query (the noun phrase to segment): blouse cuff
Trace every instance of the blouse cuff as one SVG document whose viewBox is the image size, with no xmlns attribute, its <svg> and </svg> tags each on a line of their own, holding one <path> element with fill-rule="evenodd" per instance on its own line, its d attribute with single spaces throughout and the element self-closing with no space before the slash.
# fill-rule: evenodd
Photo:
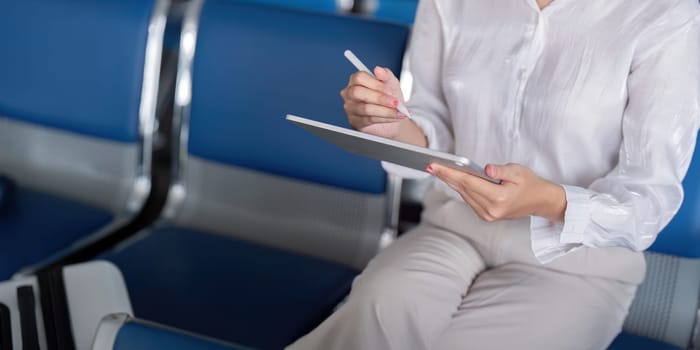
<svg viewBox="0 0 700 350">
<path fill-rule="evenodd" d="M 412 116 L 411 119 L 423 132 L 426 137 L 428 145 L 428 148 L 435 150 L 440 150 L 441 148 L 438 142 L 437 132 L 435 126 L 428 119 L 417 116 Z"/>
<path fill-rule="evenodd" d="M 581 244 L 584 242 L 584 235 L 588 225 L 591 220 L 592 211 L 591 192 L 588 190 L 580 187 L 563 185 L 566 194 L 567 206 L 565 211 L 564 224 L 561 232 L 560 243 L 565 244 L 572 244 L 570 243 Z"/>
<path fill-rule="evenodd" d="M 542 263 L 547 263 L 559 257 L 579 248 L 583 245 L 585 231 L 590 220 L 592 206 L 590 202 L 590 192 L 583 188 L 572 186 L 563 186 L 566 193 L 567 207 L 565 212 L 564 223 L 555 223 L 541 217 L 534 216 L 530 216 L 531 247 L 536 258 Z"/>
</svg>

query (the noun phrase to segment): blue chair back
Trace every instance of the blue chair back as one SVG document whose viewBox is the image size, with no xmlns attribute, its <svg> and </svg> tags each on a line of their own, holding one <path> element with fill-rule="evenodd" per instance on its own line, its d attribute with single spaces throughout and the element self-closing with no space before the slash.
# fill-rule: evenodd
<svg viewBox="0 0 700 350">
<path fill-rule="evenodd" d="M 292 113 L 348 127 L 339 93 L 355 68 L 342 57 L 344 49 L 352 49 L 370 65 L 383 65 L 393 68 L 397 75 L 407 35 L 406 27 L 376 23 L 360 19 L 273 9 L 223 0 L 207 2 L 202 11 L 193 75 L 192 98 L 189 139 L 189 151 L 193 155 L 215 161 L 288 177 L 369 193 L 384 193 L 387 177 L 378 162 L 352 155 L 313 136 L 284 120 L 285 114 Z"/>
<path fill-rule="evenodd" d="M 81 134 L 122 142 L 136 142 L 138 138 L 138 126 L 148 25 L 153 9 L 154 1 L 133 0 L 96 2 L 86 0 L 68 1 L 38 0 L 7 3 L 1 8 L 0 37 L 5 52 L 0 59 L 0 115 Z"/>
<path fill-rule="evenodd" d="M 405 24 L 412 25 L 415 19 L 416 10 L 418 4 L 418 0 L 377 0 L 376 8 L 374 11 L 373 16 L 379 19 L 387 20 Z"/>
<path fill-rule="evenodd" d="M 700 258 L 700 151 L 697 146 L 695 152 L 686 176 L 683 182 L 684 194 L 684 200 L 680 209 L 677 214 L 663 231 L 659 235 L 655 243 L 650 247 L 649 251 L 681 257 L 694 258 Z"/>
</svg>

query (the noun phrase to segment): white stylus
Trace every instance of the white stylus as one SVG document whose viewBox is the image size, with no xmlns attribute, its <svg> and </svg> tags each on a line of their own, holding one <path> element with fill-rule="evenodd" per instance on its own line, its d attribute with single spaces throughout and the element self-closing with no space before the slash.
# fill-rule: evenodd
<svg viewBox="0 0 700 350">
<path fill-rule="evenodd" d="M 362 62 L 351 50 L 344 50 L 344 56 L 360 71 L 365 72 L 376 78 L 375 76 Z M 400 112 L 410 118 L 410 114 L 406 106 L 400 101 L 399 102 L 397 108 L 399 112 Z"/>
</svg>

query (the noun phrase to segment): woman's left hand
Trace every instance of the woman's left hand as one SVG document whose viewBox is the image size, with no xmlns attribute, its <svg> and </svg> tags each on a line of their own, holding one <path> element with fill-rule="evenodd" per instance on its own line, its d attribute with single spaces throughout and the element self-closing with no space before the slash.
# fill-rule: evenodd
<svg viewBox="0 0 700 350">
<path fill-rule="evenodd" d="M 486 174 L 492 178 L 502 180 L 501 184 L 494 184 L 474 175 L 434 163 L 428 167 L 427 171 L 440 179 L 461 195 L 464 201 L 471 206 L 480 218 L 489 222 L 506 219 L 514 219 L 532 215 L 546 218 L 554 222 L 563 222 L 566 205 L 566 195 L 563 187 L 542 178 L 526 167 L 518 164 L 495 165 L 490 164 L 485 167 Z"/>
</svg>

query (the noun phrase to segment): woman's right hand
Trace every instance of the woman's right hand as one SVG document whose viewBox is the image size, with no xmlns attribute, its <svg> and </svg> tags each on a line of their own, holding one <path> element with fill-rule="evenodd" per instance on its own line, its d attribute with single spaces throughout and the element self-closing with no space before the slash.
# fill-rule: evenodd
<svg viewBox="0 0 700 350">
<path fill-rule="evenodd" d="M 383 137 L 394 139 L 398 138 L 400 130 L 400 122 L 409 118 L 397 110 L 397 106 L 404 101 L 401 91 L 399 81 L 388 68 L 376 67 L 374 71 L 376 78 L 365 72 L 358 72 L 351 75 L 348 85 L 340 93 L 344 101 L 344 110 L 352 127 L 363 132 Z"/>
</svg>

